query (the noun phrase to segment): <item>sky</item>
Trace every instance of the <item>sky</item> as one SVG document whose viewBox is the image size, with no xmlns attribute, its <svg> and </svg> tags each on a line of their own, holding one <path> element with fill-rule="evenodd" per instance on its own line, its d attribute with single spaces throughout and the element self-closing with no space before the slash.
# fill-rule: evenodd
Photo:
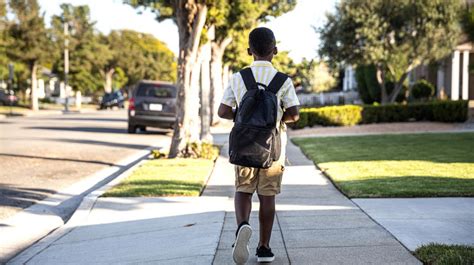
<svg viewBox="0 0 474 265">
<path fill-rule="evenodd" d="M 65 3 L 70 3 L 74 5 L 89 5 L 91 13 L 91 20 L 96 21 L 96 26 L 98 30 L 106 34 L 115 29 L 128 29 L 151 34 L 165 43 L 176 55 L 178 51 L 178 34 L 176 25 L 170 20 L 159 23 L 155 20 L 155 15 L 149 11 L 145 11 L 138 15 L 136 8 L 123 4 L 122 0 L 39 0 L 39 3 L 46 16 L 47 23 L 49 23 L 51 15 L 57 15 L 61 13 L 60 4 Z M 337 0 L 298 0 L 295 9 L 262 25 L 270 28 L 274 31 L 278 44 L 279 51 L 288 51 L 291 58 L 299 63 L 304 56 L 309 59 L 317 56 L 317 49 L 319 45 L 319 39 L 312 26 L 320 26 L 324 23 L 325 13 L 333 11 L 335 4 Z"/>
</svg>

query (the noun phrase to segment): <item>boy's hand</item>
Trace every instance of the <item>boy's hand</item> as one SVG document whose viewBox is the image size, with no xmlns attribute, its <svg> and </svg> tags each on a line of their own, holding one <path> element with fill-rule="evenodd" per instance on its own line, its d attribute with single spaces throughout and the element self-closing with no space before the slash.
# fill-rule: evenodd
<svg viewBox="0 0 474 265">
<path fill-rule="evenodd" d="M 226 105 L 221 103 L 218 109 L 218 115 L 219 117 L 224 119 L 233 120 L 235 115 L 233 110 L 232 107 Z"/>
<path fill-rule="evenodd" d="M 283 113 L 282 121 L 285 123 L 291 123 L 295 122 L 299 120 L 299 111 L 297 106 L 293 106 L 285 110 L 284 115 Z"/>
</svg>

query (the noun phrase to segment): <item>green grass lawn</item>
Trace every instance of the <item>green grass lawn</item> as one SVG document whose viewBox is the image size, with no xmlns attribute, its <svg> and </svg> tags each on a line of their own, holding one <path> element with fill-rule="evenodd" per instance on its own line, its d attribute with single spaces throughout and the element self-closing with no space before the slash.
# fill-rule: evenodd
<svg viewBox="0 0 474 265">
<path fill-rule="evenodd" d="M 381 197 L 413 197 L 474 196 L 474 133 L 434 133 L 432 134 L 417 134 L 335 137 L 311 138 L 298 138 L 292 140 L 302 148 L 303 152 L 321 168 L 347 196 L 354 198 Z"/>
<path fill-rule="evenodd" d="M 415 250 L 415 254 L 424 264 L 433 265 L 449 265 L 453 264 L 460 265 L 469 265 L 474 264 L 474 247 L 470 246 L 456 245 L 431 244 L 424 246 L 420 247 Z"/>
<path fill-rule="evenodd" d="M 140 166 L 129 176 L 119 184 L 108 191 L 102 196 L 107 197 L 142 197 L 165 196 L 198 196 L 203 188 L 206 180 L 212 170 L 214 162 L 208 159 L 155 159 L 146 162 Z"/>
</svg>

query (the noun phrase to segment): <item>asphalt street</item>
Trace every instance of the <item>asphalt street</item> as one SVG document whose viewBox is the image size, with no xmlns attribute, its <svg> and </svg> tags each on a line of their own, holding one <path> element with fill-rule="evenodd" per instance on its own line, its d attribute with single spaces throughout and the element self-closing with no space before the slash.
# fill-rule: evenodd
<svg viewBox="0 0 474 265">
<path fill-rule="evenodd" d="M 0 219 L 6 218 L 60 190 L 81 180 L 102 169 L 112 166 L 122 159 L 150 146 L 168 148 L 172 132 L 168 130 L 149 129 L 145 132 L 130 134 L 126 133 L 127 123 L 127 115 L 125 110 L 115 110 L 113 111 L 101 111 L 85 114 L 68 114 L 45 116 L 9 118 L 0 120 Z"/>
</svg>

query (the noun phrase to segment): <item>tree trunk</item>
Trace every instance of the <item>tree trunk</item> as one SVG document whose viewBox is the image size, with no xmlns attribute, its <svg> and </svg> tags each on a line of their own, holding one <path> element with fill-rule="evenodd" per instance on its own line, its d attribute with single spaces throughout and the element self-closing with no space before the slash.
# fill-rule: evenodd
<svg viewBox="0 0 474 265">
<path fill-rule="evenodd" d="M 212 142 L 212 136 L 210 132 L 210 121 L 211 117 L 210 94 L 211 85 L 210 74 L 211 48 L 211 42 L 209 41 L 200 48 L 201 53 L 201 88 L 200 99 L 201 107 L 200 105 L 201 125 L 200 141 Z M 208 38 L 210 41 L 213 37 L 214 31 L 212 26 L 208 31 Z"/>
<path fill-rule="evenodd" d="M 37 86 L 37 63 L 38 62 L 34 61 L 30 63 L 31 79 L 31 109 L 34 111 L 38 111 L 39 109 L 38 95 Z"/>
<path fill-rule="evenodd" d="M 189 136 L 186 142 L 199 142 L 200 138 L 200 125 L 201 121 L 200 112 L 199 113 L 201 103 L 200 98 L 200 89 L 201 91 L 200 83 L 201 73 L 202 51 L 202 47 L 198 49 L 198 50 L 195 62 L 193 63 L 191 73 L 191 87 L 188 96 L 189 97 L 187 110 L 189 114 Z"/>
<path fill-rule="evenodd" d="M 403 88 L 403 84 L 408 76 L 408 72 L 405 72 L 397 82 L 394 88 L 394 89 L 389 96 L 389 102 L 391 103 L 395 102 L 396 99 L 398 95 L 402 89 Z"/>
<path fill-rule="evenodd" d="M 210 105 L 212 114 L 211 117 L 211 125 L 215 125 L 219 122 L 219 118 L 217 112 L 225 87 L 223 81 L 223 58 L 226 47 L 232 42 L 232 37 L 228 37 L 223 40 L 219 42 L 212 42 L 212 54 L 210 68 L 211 72 L 210 76 L 211 80 Z"/>
<path fill-rule="evenodd" d="M 193 65 L 196 61 L 201 34 L 206 18 L 207 12 L 207 8 L 205 4 L 199 4 L 192 0 L 178 0 L 173 2 L 176 15 L 176 21 L 178 26 L 179 38 L 178 73 L 177 72 L 178 80 L 177 115 L 169 153 L 170 158 L 176 157 L 190 138 L 190 115 L 189 103 L 190 101 L 189 94 L 191 87 L 191 73 Z"/>
<path fill-rule="evenodd" d="M 75 105 L 77 110 L 81 110 L 82 104 L 82 95 L 81 91 L 76 91 L 75 94 Z"/>
<path fill-rule="evenodd" d="M 382 66 L 377 66 L 377 81 L 379 85 L 381 88 L 381 104 L 384 105 L 388 103 L 389 103 L 387 94 L 386 85 L 385 78 L 386 80 L 385 72 Z"/>
<path fill-rule="evenodd" d="M 105 74 L 105 80 L 104 89 L 105 93 L 110 93 L 112 92 L 113 74 L 115 73 L 115 69 L 114 68 L 110 68 L 112 69 L 107 70 Z"/>
</svg>

